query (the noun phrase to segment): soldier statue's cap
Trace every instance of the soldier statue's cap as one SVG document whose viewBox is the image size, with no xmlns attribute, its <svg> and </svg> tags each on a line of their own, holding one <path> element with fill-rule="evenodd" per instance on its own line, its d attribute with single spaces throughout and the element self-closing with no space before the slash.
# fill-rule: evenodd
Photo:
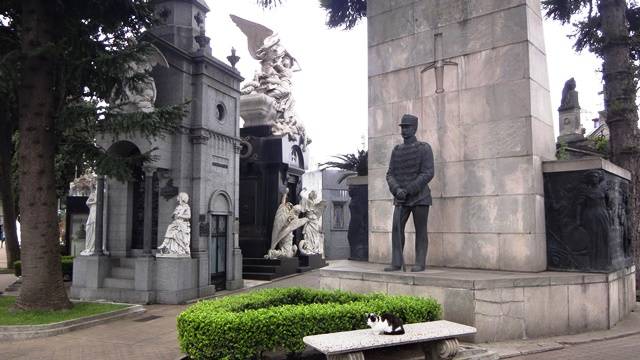
<svg viewBox="0 0 640 360">
<path fill-rule="evenodd" d="M 418 124 L 418 117 L 408 114 L 406 114 L 402 116 L 401 121 L 399 124 L 399 126 L 417 126 Z"/>
</svg>

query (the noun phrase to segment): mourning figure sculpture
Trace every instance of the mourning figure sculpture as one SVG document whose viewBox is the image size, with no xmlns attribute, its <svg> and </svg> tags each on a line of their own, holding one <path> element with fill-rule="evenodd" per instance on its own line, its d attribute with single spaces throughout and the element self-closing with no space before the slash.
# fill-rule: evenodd
<svg viewBox="0 0 640 360">
<path fill-rule="evenodd" d="M 293 242 L 293 231 L 305 225 L 309 220 L 307 217 L 299 218 L 302 209 L 300 205 L 293 205 L 286 201 L 288 192 L 288 188 L 282 196 L 281 202 L 276 212 L 273 225 L 272 234 L 272 240 L 270 248 L 264 257 L 267 259 L 276 259 L 284 257 L 294 257 L 297 251 L 297 247 Z"/>
<path fill-rule="evenodd" d="M 324 249 L 324 234 L 322 233 L 321 222 L 322 215 L 326 206 L 326 202 L 318 200 L 316 192 L 312 190 L 307 196 L 302 195 L 301 208 L 307 221 L 303 228 L 303 238 L 299 243 L 299 249 L 301 254 L 308 255 L 322 254 Z"/>
<path fill-rule="evenodd" d="M 576 82 L 574 78 L 571 78 L 565 82 L 562 92 L 561 104 L 558 110 L 560 111 L 574 109 L 580 109 L 578 97 L 578 93 L 576 90 Z"/>
<path fill-rule="evenodd" d="M 157 248 L 157 256 L 182 257 L 182 256 L 186 257 L 190 256 L 190 241 L 191 231 L 190 226 L 191 212 L 188 203 L 189 198 L 188 194 L 182 192 L 178 194 L 177 199 L 178 204 L 172 215 L 173 220 L 168 227 L 165 234 L 163 243 Z"/>
<path fill-rule="evenodd" d="M 427 227 L 429 208 L 433 202 L 428 184 L 434 176 L 434 161 L 431 146 L 425 142 L 418 141 L 415 135 L 418 127 L 418 118 L 412 115 L 404 114 L 399 125 L 404 142 L 395 146 L 392 152 L 386 177 L 390 192 L 394 197 L 394 206 L 392 236 L 392 265 L 383 270 L 388 271 L 398 271 L 404 266 L 403 251 L 405 240 L 405 235 L 404 231 L 410 214 L 413 214 L 416 234 L 415 239 L 415 252 L 416 256 L 415 264 L 410 271 L 415 272 L 425 270 L 428 242 Z"/>
<path fill-rule="evenodd" d="M 142 112 L 149 113 L 155 110 L 154 104 L 156 99 L 157 92 L 154 79 L 150 75 L 151 70 L 158 65 L 168 68 L 169 66 L 168 62 L 164 56 L 158 48 L 150 44 L 146 44 L 148 47 L 145 54 L 140 59 L 127 63 L 123 78 L 120 83 L 112 91 L 110 102 L 114 108 L 114 112 L 125 113 Z"/>
<path fill-rule="evenodd" d="M 87 207 L 89 207 L 89 214 L 85 226 L 85 249 L 79 255 L 88 256 L 95 254 L 95 238 L 96 234 L 95 230 L 96 214 L 96 188 L 94 183 L 92 187 L 92 190 L 86 202 Z"/>
<path fill-rule="evenodd" d="M 609 203 L 609 198 L 603 182 L 603 175 L 601 171 L 597 170 L 587 171 L 584 180 L 584 186 L 580 188 L 576 201 L 577 205 L 576 218 L 578 226 L 585 230 L 584 234 L 588 234 L 589 261 L 592 268 L 602 268 L 607 261 L 609 256 L 609 233 L 610 219 L 608 207 Z"/>
</svg>

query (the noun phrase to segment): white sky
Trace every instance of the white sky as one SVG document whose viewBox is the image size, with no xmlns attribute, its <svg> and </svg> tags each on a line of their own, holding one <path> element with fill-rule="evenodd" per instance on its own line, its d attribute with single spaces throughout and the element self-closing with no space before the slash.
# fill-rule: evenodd
<svg viewBox="0 0 640 360">
<path fill-rule="evenodd" d="M 297 112 L 313 142 L 310 146 L 310 169 L 315 168 L 318 162 L 330 160 L 333 155 L 352 153 L 362 148 L 363 140 L 367 133 L 367 96 L 367 41 L 366 18 L 350 31 L 328 29 L 325 24 L 326 14 L 320 7 L 317 0 L 284 0 L 283 4 L 271 10 L 264 10 L 253 0 L 206 0 L 211 10 L 207 15 L 206 22 L 207 34 L 210 38 L 214 56 L 224 61 L 229 54 L 231 47 L 235 47 L 241 59 L 236 66 L 246 79 L 251 79 L 260 65 L 248 54 L 246 37 L 229 18 L 229 13 L 262 24 L 279 33 L 284 46 L 298 61 L 303 71 L 294 73 L 293 84 Z M 582 122 L 588 133 L 594 128 L 591 121 L 603 107 L 601 78 L 599 70 L 600 62 L 595 56 L 586 51 L 577 55 L 572 47 L 573 41 L 565 36 L 573 31 L 570 26 L 562 26 L 557 22 L 546 19 L 544 25 L 552 107 L 555 123 L 556 137 L 558 132 L 557 114 L 564 82 L 573 76 L 576 80 L 582 109 Z"/>
</svg>

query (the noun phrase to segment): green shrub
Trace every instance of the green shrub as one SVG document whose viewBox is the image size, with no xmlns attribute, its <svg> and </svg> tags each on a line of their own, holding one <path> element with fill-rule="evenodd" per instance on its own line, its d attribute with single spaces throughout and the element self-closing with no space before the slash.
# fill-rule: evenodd
<svg viewBox="0 0 640 360">
<path fill-rule="evenodd" d="M 285 288 L 283 289 L 270 289 L 213 300 L 199 302 L 181 313 L 177 319 L 178 336 L 182 351 L 188 354 L 191 359 L 248 359 L 267 350 L 285 349 L 290 352 L 298 352 L 303 350 L 305 346 L 302 340 L 304 336 L 366 328 L 365 315 L 370 312 L 379 313 L 390 312 L 400 317 L 407 323 L 412 323 L 437 320 L 441 318 L 441 306 L 432 298 L 421 298 L 406 296 L 390 296 L 379 294 L 364 295 L 340 291 L 328 291 L 298 288 Z"/>
<path fill-rule="evenodd" d="M 61 256 L 61 265 L 63 276 L 71 279 L 73 272 L 73 262 L 74 256 Z M 21 276 L 21 261 L 19 260 L 14 262 L 14 273 L 17 277 Z"/>
</svg>

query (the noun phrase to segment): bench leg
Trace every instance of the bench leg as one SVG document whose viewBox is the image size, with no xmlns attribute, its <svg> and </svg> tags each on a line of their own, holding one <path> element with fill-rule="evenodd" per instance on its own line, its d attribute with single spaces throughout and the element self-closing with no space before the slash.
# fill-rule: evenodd
<svg viewBox="0 0 640 360">
<path fill-rule="evenodd" d="M 422 348 L 425 356 L 425 360 L 443 360 L 452 359 L 457 354 L 458 350 L 459 344 L 457 339 L 453 338 L 454 339 L 447 339 L 438 341 L 430 342 L 422 344 Z"/>
<path fill-rule="evenodd" d="M 327 360 L 365 360 L 363 352 L 354 352 L 352 353 L 343 354 L 335 355 L 327 355 Z"/>
</svg>

